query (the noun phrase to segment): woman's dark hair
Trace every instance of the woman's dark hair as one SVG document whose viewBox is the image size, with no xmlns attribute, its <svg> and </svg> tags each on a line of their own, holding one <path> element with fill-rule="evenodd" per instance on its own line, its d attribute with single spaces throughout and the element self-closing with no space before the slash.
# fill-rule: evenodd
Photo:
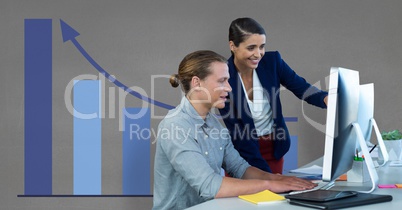
<svg viewBox="0 0 402 210">
<path fill-rule="evenodd" d="M 190 83 L 193 77 L 193 76 L 197 76 L 202 80 L 206 78 L 211 73 L 210 68 L 211 63 L 218 62 L 227 63 L 226 58 L 212 51 L 206 50 L 199 50 L 201 51 L 196 51 L 185 56 L 179 65 L 178 74 L 173 74 L 170 78 L 170 82 L 173 87 L 177 87 L 181 84 L 184 92 L 187 94 L 191 88 Z"/>
<path fill-rule="evenodd" d="M 240 18 L 233 20 L 229 28 L 229 41 L 233 41 L 234 45 L 238 48 L 239 44 L 249 37 L 250 35 L 255 34 L 266 35 L 264 28 L 256 21 L 252 18 L 244 17 L 245 18 Z"/>
</svg>

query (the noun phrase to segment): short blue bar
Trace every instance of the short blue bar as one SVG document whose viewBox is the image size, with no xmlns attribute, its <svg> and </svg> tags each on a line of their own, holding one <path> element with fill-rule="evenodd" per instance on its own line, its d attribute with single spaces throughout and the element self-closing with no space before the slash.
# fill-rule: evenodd
<svg viewBox="0 0 402 210">
<path fill-rule="evenodd" d="M 152 133 L 150 127 L 150 112 L 149 108 L 125 108 L 123 111 L 124 118 L 123 145 L 123 195 L 151 195 L 150 176 L 150 147 L 151 143 L 150 141 Z"/>
<path fill-rule="evenodd" d="M 73 148 L 73 195 L 101 195 L 101 112 L 101 82 L 98 80 L 79 80 L 74 82 L 73 95 L 74 116 L 73 129 L 73 137 L 74 141 Z"/>
<path fill-rule="evenodd" d="M 286 174 L 290 172 L 290 170 L 297 169 L 298 167 L 298 136 L 290 136 L 291 140 L 291 145 L 288 152 L 284 155 L 284 162 L 283 169 L 283 173 Z"/>
<path fill-rule="evenodd" d="M 24 191 L 25 195 L 52 195 L 52 19 L 25 19 L 24 24 L 24 150 Z"/>
</svg>

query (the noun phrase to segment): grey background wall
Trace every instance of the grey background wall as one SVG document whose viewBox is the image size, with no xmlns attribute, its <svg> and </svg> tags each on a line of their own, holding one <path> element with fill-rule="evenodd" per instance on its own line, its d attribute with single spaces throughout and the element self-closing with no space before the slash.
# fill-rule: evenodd
<svg viewBox="0 0 402 210">
<path fill-rule="evenodd" d="M 80 74 L 99 74 L 77 51 L 71 43 L 63 43 L 60 30 L 59 19 L 63 19 L 81 34 L 77 39 L 98 63 L 127 85 L 140 87 L 150 96 L 169 104 L 176 105 L 181 96 L 179 89 L 171 88 L 165 77 L 177 71 L 178 64 L 186 54 L 199 49 L 211 49 L 227 57 L 230 55 L 227 38 L 228 26 L 233 19 L 245 16 L 253 17 L 263 25 L 267 32 L 267 50 L 279 50 L 286 62 L 301 76 L 324 89 L 330 66 L 340 66 L 360 71 L 360 82 L 375 84 L 375 117 L 381 130 L 402 129 L 401 112 L 402 44 L 402 2 L 397 0 L 369 1 L 347 0 L 329 1 L 313 0 L 297 1 L 285 0 L 277 1 L 258 0 L 246 1 L 238 0 L 206 1 L 184 0 L 156 1 L 131 1 L 127 0 L 99 1 L 1 0 L 0 5 L 0 118 L 0 203 L 1 209 L 151 209 L 153 198 L 21 198 L 16 196 L 24 192 L 24 120 L 24 40 L 24 18 L 53 18 L 53 190 L 55 194 L 72 194 L 72 116 L 67 110 L 63 95 L 68 82 Z M 291 133 L 299 137 L 299 166 L 323 155 L 324 133 L 308 122 L 308 118 L 324 126 L 325 122 L 325 111 L 304 104 L 287 91 L 282 91 L 282 97 L 285 116 L 298 118 L 298 122 L 288 124 Z M 111 194 L 121 192 L 121 177 L 116 175 L 121 171 L 121 161 L 121 134 L 119 130 L 118 103 L 115 110 L 105 110 L 107 118 L 102 121 L 102 192 Z M 156 127 L 167 110 L 155 107 L 152 128 Z M 126 106 L 143 106 L 142 101 L 132 97 L 126 97 Z M 162 75 L 159 79 L 151 80 L 154 75 Z M 115 86 L 107 83 L 106 90 Z M 106 95 L 106 101 L 112 96 Z M 152 156 L 155 149 L 152 144 Z"/>
</svg>

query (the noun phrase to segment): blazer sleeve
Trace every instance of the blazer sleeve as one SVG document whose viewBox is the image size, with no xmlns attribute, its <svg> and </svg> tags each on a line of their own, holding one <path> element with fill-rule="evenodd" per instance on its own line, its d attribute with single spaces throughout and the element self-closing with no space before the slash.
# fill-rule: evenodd
<svg viewBox="0 0 402 210">
<path fill-rule="evenodd" d="M 297 75 L 295 71 L 293 71 L 281 57 L 279 53 L 280 52 L 276 52 L 276 57 L 278 65 L 278 70 L 277 68 L 279 78 L 281 84 L 289 90 L 300 99 L 304 100 L 308 103 L 322 108 L 327 108 L 324 102 L 324 98 L 329 94 L 325 91 L 322 91 L 308 83 L 304 78 Z"/>
</svg>

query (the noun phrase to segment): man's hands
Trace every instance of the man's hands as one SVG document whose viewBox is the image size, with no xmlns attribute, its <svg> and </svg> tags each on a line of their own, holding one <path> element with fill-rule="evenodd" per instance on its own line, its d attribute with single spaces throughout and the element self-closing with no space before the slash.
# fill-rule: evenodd
<svg viewBox="0 0 402 210">
<path fill-rule="evenodd" d="M 269 190 L 276 193 L 281 193 L 295 190 L 297 191 L 306 190 L 314 188 L 318 184 L 313 183 L 310 181 L 304 180 L 296 177 L 279 175 L 275 174 L 276 175 L 273 175 L 271 180 L 269 180 Z"/>
</svg>

